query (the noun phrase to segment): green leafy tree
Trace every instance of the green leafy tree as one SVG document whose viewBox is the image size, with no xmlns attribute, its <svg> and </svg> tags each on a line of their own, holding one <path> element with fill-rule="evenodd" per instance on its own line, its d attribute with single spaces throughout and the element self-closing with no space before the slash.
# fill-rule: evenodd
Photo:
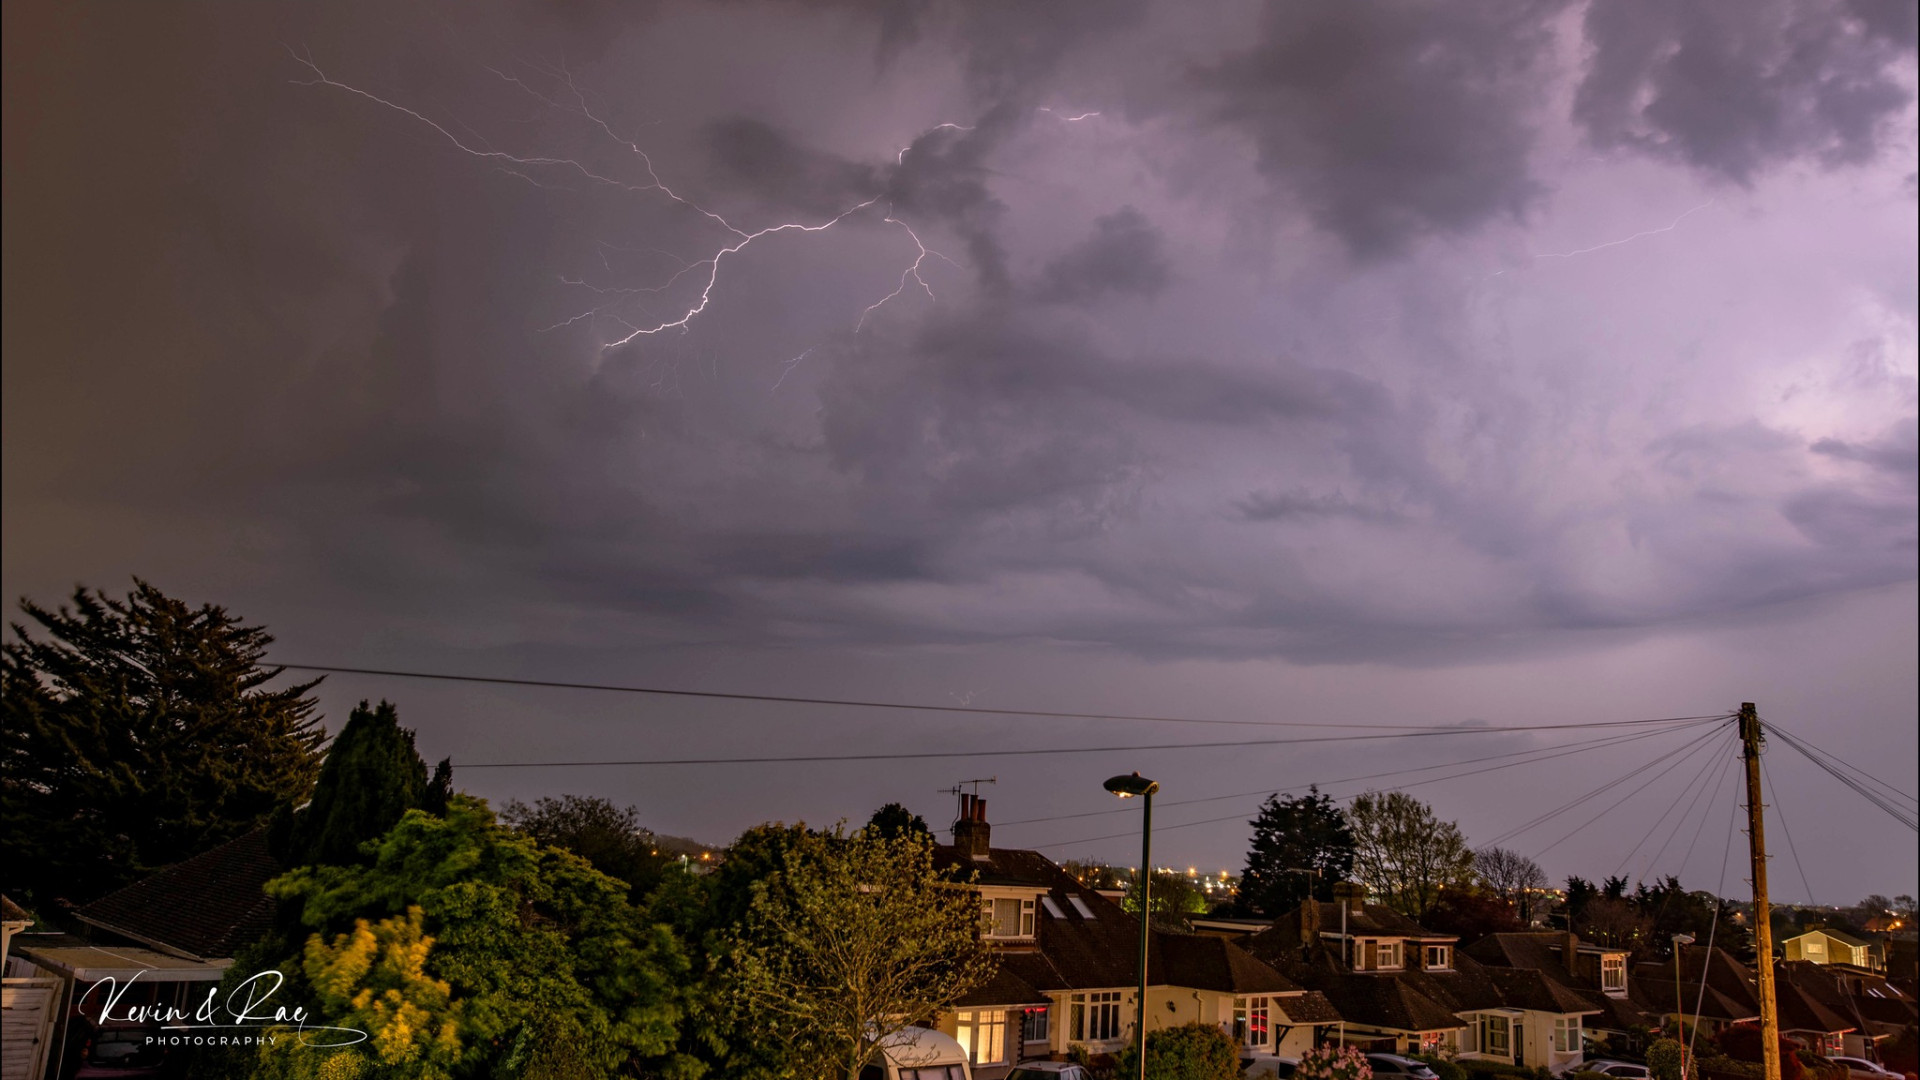
<svg viewBox="0 0 1920 1080">
<path fill-rule="evenodd" d="M 1207 913 L 1210 906 L 1204 891 L 1182 876 L 1164 871 L 1155 871 L 1151 877 L 1151 923 L 1156 929 L 1172 933 L 1191 933 L 1191 916 Z M 1121 903 L 1124 910 L 1137 916 L 1140 909 L 1138 879 L 1136 875 Z"/>
<path fill-rule="evenodd" d="M 71 608 L 48 609 L 23 600 L 20 607 L 34 628 L 14 622 L 0 675 L 0 861 L 9 868 L 9 890 L 43 906 L 62 897 L 81 903 L 263 825 L 278 805 L 303 799 L 313 786 L 325 733 L 314 719 L 313 681 L 268 690 L 282 670 L 263 664 L 270 635 L 213 604 L 194 608 L 138 579 L 124 600 L 78 588 Z"/>
<path fill-rule="evenodd" d="M 1354 837 L 1346 819 L 1332 801 L 1313 786 L 1305 796 L 1269 796 L 1252 822 L 1253 835 L 1239 889 L 1240 899 L 1254 910 L 1273 917 L 1294 909 L 1310 896 L 1322 900 L 1332 900 L 1331 887 L 1351 873 L 1355 851 Z"/>
<path fill-rule="evenodd" d="M 1368 793 L 1356 798 L 1346 814 L 1355 842 L 1354 872 L 1357 878 L 1394 909 L 1420 922 L 1432 916 L 1446 887 L 1466 883 L 1472 871 L 1473 854 L 1457 824 L 1440 821 L 1427 804 L 1402 792 Z"/>
<path fill-rule="evenodd" d="M 945 1008 L 991 975 L 992 962 L 978 940 L 982 912 L 977 894 L 957 886 L 935 866 L 931 837 L 909 831 L 891 839 L 865 830 L 848 834 L 836 829 L 830 833 L 787 832 L 772 873 L 754 883 L 746 915 L 728 934 L 726 990 L 734 1014 L 754 1017 L 762 1039 L 783 1045 L 796 1080 L 850 1080 L 875 1058 L 877 1040 Z"/>
<path fill-rule="evenodd" d="M 638 808 L 631 806 L 622 808 L 602 797 L 568 795 L 557 798 L 539 798 L 531 807 L 516 800 L 506 804 L 501 813 L 502 819 L 540 844 L 568 850 L 586 859 L 599 871 L 627 883 L 636 898 L 645 896 L 658 885 L 671 860 L 659 854 L 653 834 L 640 825 Z"/>
<path fill-rule="evenodd" d="M 407 810 L 424 806 L 430 785 L 426 767 L 415 748 L 414 732 L 399 725 L 396 708 L 386 700 L 371 709 L 364 700 L 353 710 L 347 722 L 329 748 L 309 805 L 293 814 L 285 843 L 275 845 L 284 862 L 290 865 L 343 864 L 363 861 L 362 845 L 387 833 Z"/>
<path fill-rule="evenodd" d="M 1683 1072 L 1690 1076 L 1693 1072 L 1686 1048 L 1682 1043 L 1670 1038 L 1660 1038 L 1650 1044 L 1646 1052 L 1646 1062 L 1654 1080 L 1682 1080 Z"/>
<path fill-rule="evenodd" d="M 1146 1042 L 1146 1077 L 1150 1080 L 1239 1080 L 1241 1072 L 1239 1047 L 1218 1025 L 1196 1021 L 1187 1024 L 1148 1031 Z M 1115 1075 L 1121 1077 L 1140 1076 L 1138 1049 L 1130 1043 L 1118 1056 Z"/>
<path fill-rule="evenodd" d="M 355 1049 L 372 1074 L 438 1080 L 469 1076 L 610 1077 L 635 1068 L 689 1078 L 698 1071 L 674 1051 L 686 1005 L 687 962 L 673 935 L 628 902 L 626 885 L 593 869 L 585 860 L 499 825 L 482 801 L 455 794 L 442 818 L 414 809 L 375 844 L 370 864 L 302 866 L 268 885 L 310 932 L 300 962 L 321 1023 L 386 1033 Z M 345 1068 L 331 1058 L 314 1056 L 313 1067 Z"/>
<path fill-rule="evenodd" d="M 910 831 L 931 835 L 931 831 L 926 822 L 921 816 L 913 813 L 900 803 L 890 802 L 877 809 L 869 821 L 867 827 L 877 831 L 882 837 L 891 838 Z"/>
</svg>

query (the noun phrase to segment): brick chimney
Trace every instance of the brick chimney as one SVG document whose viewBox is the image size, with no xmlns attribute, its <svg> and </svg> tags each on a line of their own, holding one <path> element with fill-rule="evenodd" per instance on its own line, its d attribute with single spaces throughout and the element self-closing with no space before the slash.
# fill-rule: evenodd
<svg viewBox="0 0 1920 1080">
<path fill-rule="evenodd" d="M 985 860 L 989 858 L 990 826 L 985 815 L 986 800 L 970 794 L 960 794 L 960 817 L 954 822 L 951 830 L 954 847 L 967 857 L 976 860 Z"/>
<path fill-rule="evenodd" d="M 1342 881 L 1334 884 L 1332 891 L 1336 902 L 1345 906 L 1350 916 L 1364 916 L 1364 905 L 1367 894 L 1367 890 L 1365 886 L 1355 882 Z"/>
<path fill-rule="evenodd" d="M 1320 902 L 1310 895 L 1300 905 L 1299 912 L 1301 943 L 1302 949 L 1310 949 L 1319 943 L 1322 926 L 1322 915 Z"/>
<path fill-rule="evenodd" d="M 1562 947 L 1564 965 L 1569 974 L 1577 978 L 1580 974 L 1578 960 L 1579 936 L 1573 930 L 1568 930 L 1564 936 Z"/>
</svg>

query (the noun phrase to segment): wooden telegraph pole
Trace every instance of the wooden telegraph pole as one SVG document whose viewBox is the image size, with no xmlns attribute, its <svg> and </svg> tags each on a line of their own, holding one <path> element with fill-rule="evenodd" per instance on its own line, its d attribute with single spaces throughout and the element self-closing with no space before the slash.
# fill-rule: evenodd
<svg viewBox="0 0 1920 1080">
<path fill-rule="evenodd" d="M 1747 810 L 1753 896 L 1753 911 L 1764 1080 L 1781 1080 L 1780 1039 L 1776 1001 L 1764 837 L 1760 755 L 1763 739 L 1754 702 L 1742 703 L 1739 715 L 1739 733 L 1742 741 L 1747 785 Z"/>
</svg>

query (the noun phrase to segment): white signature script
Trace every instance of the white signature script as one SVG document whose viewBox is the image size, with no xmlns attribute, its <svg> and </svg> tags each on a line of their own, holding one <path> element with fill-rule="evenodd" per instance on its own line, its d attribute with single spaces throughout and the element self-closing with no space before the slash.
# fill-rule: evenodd
<svg viewBox="0 0 1920 1080">
<path fill-rule="evenodd" d="M 228 995 L 223 1008 L 218 999 L 219 987 L 208 987 L 206 997 L 192 1011 L 170 1004 L 123 1005 L 122 998 L 138 978 L 138 971 L 123 983 L 111 976 L 94 982 L 81 997 L 76 1008 L 85 1016 L 87 1003 L 100 990 L 98 1024 L 111 1023 L 155 1024 L 168 1031 L 253 1027 L 292 1026 L 301 1032 L 301 1043 L 317 1047 L 342 1047 L 365 1041 L 369 1034 L 359 1029 L 309 1023 L 306 1008 L 273 1005 L 271 1000 L 285 982 L 282 972 L 269 969 L 247 978 Z"/>
</svg>

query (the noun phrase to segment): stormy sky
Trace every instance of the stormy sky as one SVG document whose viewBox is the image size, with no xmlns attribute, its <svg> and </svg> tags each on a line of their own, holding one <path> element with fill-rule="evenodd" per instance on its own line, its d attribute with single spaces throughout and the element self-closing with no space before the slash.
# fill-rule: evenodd
<svg viewBox="0 0 1920 1080">
<path fill-rule="evenodd" d="M 1356 792 L 1435 776 L 1403 771 L 1637 730 L 1273 744 L 1393 725 L 1572 725 L 1729 712 L 1742 702 L 1906 793 L 1916 790 L 1916 27 L 1912 2 L 1286 2 L 1205 6 L 1106 0 L 947 3 L 143 4 L 34 0 L 5 7 L 4 595 L 56 602 L 78 582 L 120 591 L 132 575 L 269 625 L 284 661 L 756 693 L 1226 720 L 1206 725 L 950 715 L 331 677 L 322 690 L 334 726 L 359 697 L 392 697 L 427 755 L 460 763 L 1265 742 L 1261 745 L 1021 757 L 682 767 L 463 770 L 461 786 L 492 799 L 578 791 L 635 803 L 656 829 L 720 842 L 762 819 L 855 820 L 896 799 L 945 826 L 954 781 L 984 776 L 996 843 L 1128 861 L 1137 824 L 1098 785 L 1136 768 L 1165 789 L 1156 845 L 1168 863 L 1238 868 L 1259 790 Z M 1410 789 L 1485 844 L 1591 790 L 1601 795 L 1506 841 L 1560 877 L 1679 873 L 1689 885 L 1741 894 L 1728 749 L 1697 728 Z M 1833 903 L 1916 888 L 1913 835 L 1783 746 L 1773 747 L 1776 896 Z"/>
</svg>

